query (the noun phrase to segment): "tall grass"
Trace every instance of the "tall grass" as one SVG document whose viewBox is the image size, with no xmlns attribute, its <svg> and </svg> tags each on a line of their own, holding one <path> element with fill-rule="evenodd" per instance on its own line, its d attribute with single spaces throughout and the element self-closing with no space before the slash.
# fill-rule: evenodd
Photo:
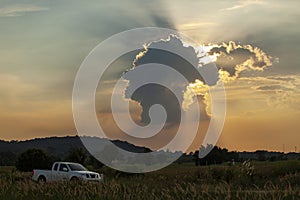
<svg viewBox="0 0 300 200">
<path fill-rule="evenodd" d="M 196 167 L 188 165 L 174 165 L 159 171 L 142 175 L 131 175 L 119 173 L 109 169 L 104 169 L 105 179 L 103 183 L 76 183 L 63 182 L 40 184 L 31 181 L 31 173 L 23 173 L 7 170 L 6 173 L 0 173 L 0 199 L 66 199 L 130 199 L 196 199 L 300 199 L 300 168 L 295 167 L 300 163 L 299 161 L 292 162 L 288 161 L 280 163 L 250 163 L 255 167 L 252 175 L 248 174 L 244 165 L 228 166 L 221 165 L 219 166 Z"/>
</svg>

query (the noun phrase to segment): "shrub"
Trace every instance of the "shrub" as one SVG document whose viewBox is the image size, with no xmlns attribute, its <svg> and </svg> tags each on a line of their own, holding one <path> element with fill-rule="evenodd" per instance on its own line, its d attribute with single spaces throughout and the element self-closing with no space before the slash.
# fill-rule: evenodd
<svg viewBox="0 0 300 200">
<path fill-rule="evenodd" d="M 19 155 L 17 159 L 16 165 L 16 169 L 20 171 L 26 172 L 31 171 L 34 169 L 43 169 L 50 168 L 51 166 L 51 162 L 49 158 L 45 152 L 43 150 L 39 149 L 31 148 L 32 149 L 28 149 Z"/>
</svg>

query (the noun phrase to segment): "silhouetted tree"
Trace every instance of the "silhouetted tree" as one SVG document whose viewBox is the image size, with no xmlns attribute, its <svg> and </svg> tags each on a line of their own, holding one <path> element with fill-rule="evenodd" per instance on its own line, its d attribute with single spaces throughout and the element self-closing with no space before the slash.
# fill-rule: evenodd
<svg viewBox="0 0 300 200">
<path fill-rule="evenodd" d="M 258 161 L 266 161 L 266 155 L 267 151 L 263 151 L 260 150 L 256 151 L 256 153 Z"/>
<path fill-rule="evenodd" d="M 71 148 L 68 153 L 68 155 L 67 155 L 65 160 L 69 162 L 74 162 L 82 164 L 84 164 L 84 161 L 85 163 L 87 157 L 86 153 L 83 148 Z"/>
<path fill-rule="evenodd" d="M 46 169 L 50 168 L 52 163 L 51 162 L 48 156 L 43 150 L 39 149 L 31 148 L 32 149 L 28 149 L 19 155 L 17 159 L 16 166 L 17 170 L 24 171 L 24 172 L 28 171 L 32 171 L 34 169 Z"/>
<path fill-rule="evenodd" d="M 201 163 L 199 163 L 199 151 L 198 150 L 193 153 L 193 158 L 195 162 L 196 167 L 197 166 Z"/>
<path fill-rule="evenodd" d="M 203 147 L 203 145 L 200 149 L 200 151 L 207 151 L 207 148 L 209 148 L 208 150 L 212 149 L 211 150 L 205 157 L 200 159 L 197 161 L 196 162 L 201 165 L 220 164 L 224 162 L 235 160 L 238 160 L 239 157 L 237 152 L 229 152 L 228 149 L 224 148 L 221 148 L 216 146 L 208 145 L 208 147 Z"/>
<path fill-rule="evenodd" d="M 88 165 L 91 165 L 94 169 L 98 169 L 104 166 L 104 164 L 96 159 L 94 156 L 90 155 L 88 161 Z"/>
</svg>

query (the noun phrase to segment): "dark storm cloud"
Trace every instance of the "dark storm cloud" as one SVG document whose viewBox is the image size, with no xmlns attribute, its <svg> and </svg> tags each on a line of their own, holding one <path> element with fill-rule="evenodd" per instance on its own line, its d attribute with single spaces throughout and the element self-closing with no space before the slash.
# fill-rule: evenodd
<svg viewBox="0 0 300 200">
<path fill-rule="evenodd" d="M 233 80 L 239 77 L 242 71 L 262 71 L 267 67 L 271 66 L 274 59 L 259 48 L 248 45 L 241 45 L 232 41 L 218 45 L 212 45 L 207 55 L 216 58 L 216 64 L 219 70 L 218 72 L 214 70 L 213 63 L 203 64 L 201 59 L 201 54 L 196 52 L 194 47 L 184 45 L 181 40 L 174 36 L 170 36 L 169 40 L 162 40 L 157 42 L 153 42 L 137 55 L 133 62 L 131 71 L 143 64 L 154 63 L 162 64 L 173 68 L 185 77 L 190 84 L 179 83 L 167 74 L 158 74 L 160 78 L 170 80 L 177 88 L 183 94 L 181 98 L 176 99 L 173 93 L 163 87 L 156 85 L 150 85 L 144 86 L 132 93 L 134 86 L 138 83 L 138 79 L 143 77 L 124 77 L 129 80 L 129 84 L 125 92 L 125 98 L 130 98 L 140 104 L 142 108 L 141 121 L 145 123 L 150 123 L 149 108 L 155 104 L 160 104 L 167 110 L 167 122 L 179 122 L 181 109 L 185 110 L 193 101 L 194 94 L 190 90 L 196 93 L 197 96 L 203 98 L 198 98 L 198 102 L 206 107 L 201 119 L 209 119 L 209 103 L 206 90 L 208 86 L 215 86 L 220 77 L 224 81 Z M 157 49 L 161 47 L 163 49 L 175 49 L 180 55 L 176 55 L 171 52 Z M 198 67 L 199 71 L 206 79 L 203 78 L 193 66 Z M 258 89 L 263 90 L 267 90 L 263 87 Z M 190 64 L 187 60 L 191 60 Z M 183 54 L 183 57 L 178 56 Z M 186 61 L 184 58 L 188 58 Z M 131 97 L 129 94 L 133 94 Z"/>
<path fill-rule="evenodd" d="M 228 53 L 225 47 L 214 47 L 209 53 L 210 55 L 217 54 L 215 53 L 220 54 L 217 59 L 216 64 L 218 67 L 223 69 L 227 71 L 232 76 L 234 76 L 236 72 L 236 70 L 235 66 L 239 64 L 241 64 L 250 58 L 255 56 L 256 55 L 248 50 L 249 49 L 238 48 Z"/>
<path fill-rule="evenodd" d="M 140 55 L 138 57 L 133 64 L 135 67 L 139 67 L 140 65 L 152 63 L 159 63 L 170 67 L 176 70 L 186 78 L 190 83 L 195 82 L 196 79 L 204 81 L 197 70 L 193 66 L 198 66 L 199 60 L 194 48 L 190 47 L 185 47 L 181 41 L 181 40 L 175 37 L 171 37 L 166 41 L 161 41 L 150 44 L 144 52 Z M 167 115 L 167 122 L 176 123 L 180 121 L 181 105 L 183 101 L 183 93 L 186 89 L 187 85 L 184 83 L 179 83 L 167 74 L 158 74 L 162 79 L 166 79 L 176 85 L 176 89 L 182 93 L 182 97 L 177 100 L 174 94 L 168 89 L 162 86 L 154 84 L 149 84 L 141 87 L 132 94 L 131 98 L 129 95 L 132 87 L 139 82 L 137 80 L 144 77 L 126 77 L 125 73 L 125 78 L 129 80 L 129 84 L 125 92 L 125 97 L 140 103 L 142 107 L 141 122 L 146 123 L 150 123 L 149 112 L 149 108 L 155 104 L 160 104 L 166 109 Z M 192 63 L 179 56 L 167 51 L 156 49 L 163 46 L 171 49 L 175 49 L 180 52 L 180 54 L 189 59 Z M 210 74 L 209 65 L 205 65 L 200 68 L 205 74 Z M 214 78 L 208 84 L 216 84 L 218 78 L 218 74 L 214 74 Z M 208 119 L 207 115 L 205 114 L 202 119 Z"/>
</svg>

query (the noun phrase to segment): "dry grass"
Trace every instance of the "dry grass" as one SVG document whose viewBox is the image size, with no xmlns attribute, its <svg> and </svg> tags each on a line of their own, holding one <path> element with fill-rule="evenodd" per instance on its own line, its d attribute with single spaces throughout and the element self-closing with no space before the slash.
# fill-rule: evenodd
<svg viewBox="0 0 300 200">
<path fill-rule="evenodd" d="M 74 184 L 66 182 L 39 184 L 31 181 L 31 174 L 16 172 L 7 169 L 1 171 L 0 176 L 0 199 L 77 199 L 152 199 L 245 199 L 300 199 L 300 168 L 296 167 L 300 162 L 292 163 L 287 162 L 285 163 L 257 163 L 252 164 L 255 168 L 252 175 L 248 174 L 244 166 L 225 166 L 195 167 L 191 165 L 175 165 L 156 172 L 143 175 L 131 175 L 123 174 L 119 175 L 111 170 L 105 169 L 106 180 L 102 183 L 80 183 Z"/>
</svg>

